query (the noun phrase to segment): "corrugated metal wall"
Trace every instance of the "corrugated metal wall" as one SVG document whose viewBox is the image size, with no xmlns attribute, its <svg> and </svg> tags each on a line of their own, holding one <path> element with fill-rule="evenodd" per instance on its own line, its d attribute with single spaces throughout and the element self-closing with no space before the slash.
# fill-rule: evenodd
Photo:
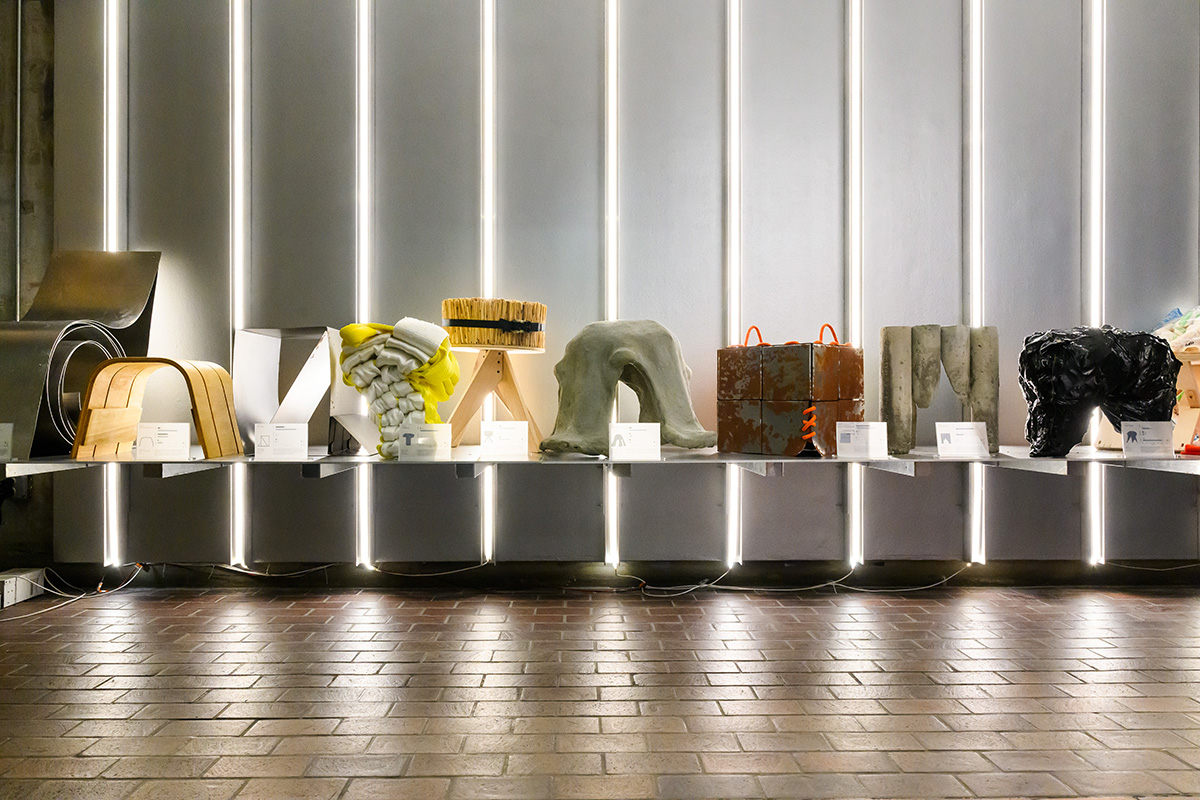
<svg viewBox="0 0 1200 800">
<path fill-rule="evenodd" d="M 880 325 L 966 322 L 965 189 L 966 96 L 983 90 L 985 319 L 1002 332 L 1002 441 L 1021 444 L 1024 413 L 1014 365 L 1023 337 L 1034 330 L 1081 323 L 1086 300 L 1088 1 L 1084 0 L 983 0 L 983 86 L 971 88 L 965 29 L 970 5 L 959 0 L 863 0 L 863 258 L 869 418 L 877 415 L 877 332 Z M 619 247 L 616 254 L 620 318 L 657 318 L 682 339 L 700 420 L 714 425 L 715 350 L 726 337 L 727 4 L 719 0 L 607 0 L 619 4 L 618 167 Z M 556 408 L 553 365 L 578 328 L 605 315 L 605 0 L 496 0 L 496 287 L 498 294 L 549 303 L 549 351 L 517 360 L 538 423 L 549 432 Z M 776 340 L 813 338 L 823 322 L 847 326 L 848 0 L 742 0 L 742 318 Z M 346 1 L 249 0 L 250 218 L 247 326 L 341 325 L 355 316 L 355 5 Z M 373 317 L 438 317 L 441 298 L 478 293 L 484 224 L 481 201 L 481 6 L 479 0 L 373 0 Z M 163 269 L 152 347 L 157 353 L 229 360 L 229 0 L 128 1 L 128 246 L 164 250 Z M 1105 215 L 1107 322 L 1149 328 L 1172 306 L 1198 302 L 1197 221 L 1200 186 L 1200 8 L 1193 0 L 1107 0 Z M 57 5 L 57 222 L 60 247 L 100 244 L 100 32 L 96 2 L 61 0 Z M 595 560 L 603 557 L 604 475 L 597 465 L 557 468 L 501 467 L 497 483 L 497 558 Z M 726 527 L 723 469 L 718 466 L 636 466 L 620 486 L 621 553 L 625 559 L 723 559 Z M 447 467 L 374 469 L 375 552 L 379 560 L 474 558 L 479 550 L 480 486 Z M 744 476 L 743 549 L 746 559 L 839 559 L 845 554 L 845 468 L 815 465 L 776 477 Z M 262 560 L 352 560 L 355 488 L 350 472 L 317 483 L 276 467 L 250 470 L 251 554 Z M 865 555 L 868 559 L 963 558 L 967 492 L 964 467 L 941 465 L 919 479 L 869 472 L 865 487 Z M 159 482 L 130 478 L 127 559 L 221 560 L 228 552 L 230 484 L 223 470 Z M 1078 558 L 1084 555 L 1083 484 L 1075 478 L 992 471 L 987 474 L 986 529 L 990 559 Z M 1199 556 L 1195 478 L 1109 471 L 1106 524 L 1110 558 Z M 91 558 L 96 551 L 91 476 L 61 478 L 59 557 Z M 953 395 L 944 387 L 920 425 L 921 444 L 929 444 L 934 420 L 959 418 Z M 178 403 L 159 403 L 163 417 L 184 414 Z"/>
</svg>

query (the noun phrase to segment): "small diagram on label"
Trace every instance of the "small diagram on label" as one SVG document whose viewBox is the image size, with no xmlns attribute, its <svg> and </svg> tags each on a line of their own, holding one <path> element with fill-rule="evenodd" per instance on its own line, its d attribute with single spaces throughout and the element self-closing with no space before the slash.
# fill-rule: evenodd
<svg viewBox="0 0 1200 800">
<path fill-rule="evenodd" d="M 851 440 L 851 436 L 849 432 L 844 432 L 840 435 L 839 442 L 843 444 L 849 444 Z"/>
<path fill-rule="evenodd" d="M 952 438 L 951 434 L 945 432 L 941 434 L 941 442 L 948 445 L 951 444 Z"/>
<path fill-rule="evenodd" d="M 1136 431 L 1131 430 L 1126 432 L 1126 436 L 1125 441 L 1127 442 L 1136 443 L 1138 440 Z"/>
<path fill-rule="evenodd" d="M 266 448 L 271 448 L 271 438 L 269 434 L 264 434 L 259 436 L 257 444 L 257 447 Z"/>
<path fill-rule="evenodd" d="M 494 440 L 493 432 L 489 430 L 485 433 L 481 444 L 484 445 L 492 444 Z"/>
<path fill-rule="evenodd" d="M 405 446 L 412 446 L 412 440 L 416 437 L 416 433 L 403 433 L 402 436 L 405 442 Z"/>
<path fill-rule="evenodd" d="M 153 450 L 154 448 L 155 441 L 153 437 L 143 437 L 138 442 L 138 449 Z"/>
<path fill-rule="evenodd" d="M 625 447 L 626 443 L 625 439 L 622 435 L 618 434 L 613 437 L 609 447 Z"/>
</svg>

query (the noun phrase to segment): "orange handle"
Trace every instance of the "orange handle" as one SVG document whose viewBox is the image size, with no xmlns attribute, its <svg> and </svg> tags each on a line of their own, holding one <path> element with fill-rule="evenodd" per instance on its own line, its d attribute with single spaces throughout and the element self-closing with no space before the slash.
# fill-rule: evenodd
<svg viewBox="0 0 1200 800">
<path fill-rule="evenodd" d="M 750 333 L 753 331 L 758 337 L 758 345 L 764 345 L 768 344 L 763 339 L 760 329 L 755 325 L 751 325 L 747 330 L 745 337 L 743 346 L 749 346 Z"/>
<path fill-rule="evenodd" d="M 825 344 L 824 339 L 825 331 L 828 329 L 833 339 L 832 344 L 836 345 L 840 344 L 835 330 L 832 325 L 825 323 L 820 330 L 820 335 L 816 343 Z"/>
<path fill-rule="evenodd" d="M 747 330 L 742 347 L 746 347 L 750 346 L 750 337 L 752 332 L 757 335 L 758 341 L 757 346 L 770 346 L 770 343 L 764 341 L 761 331 L 756 325 L 750 325 Z M 820 330 L 820 336 L 815 343 L 824 344 L 825 331 L 828 330 L 832 338 L 832 344 L 836 345 L 840 345 L 836 332 L 832 325 L 825 323 Z M 786 345 L 796 345 L 801 343 L 797 341 L 789 341 L 784 343 Z"/>
</svg>

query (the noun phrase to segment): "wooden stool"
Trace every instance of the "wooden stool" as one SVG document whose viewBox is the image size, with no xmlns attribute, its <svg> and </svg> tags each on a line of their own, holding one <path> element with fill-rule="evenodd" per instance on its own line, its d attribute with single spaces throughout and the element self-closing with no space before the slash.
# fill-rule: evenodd
<svg viewBox="0 0 1200 800">
<path fill-rule="evenodd" d="M 542 438 L 540 431 L 520 391 L 508 351 L 542 352 L 528 348 L 499 346 L 495 348 L 480 349 L 473 372 L 459 403 L 449 419 L 452 435 L 452 446 L 458 446 L 465 435 L 468 423 L 479 410 L 488 395 L 494 393 L 517 421 L 527 421 L 530 452 L 537 452 Z"/>
<path fill-rule="evenodd" d="M 232 384 L 229 374 L 219 365 L 207 362 L 152 358 L 118 358 L 102 362 L 90 377 L 71 457 L 80 460 L 130 456 L 141 417 L 144 392 L 149 376 L 163 367 L 172 367 L 183 375 L 191 401 L 193 419 L 205 459 L 245 454 L 234 409 Z"/>
</svg>

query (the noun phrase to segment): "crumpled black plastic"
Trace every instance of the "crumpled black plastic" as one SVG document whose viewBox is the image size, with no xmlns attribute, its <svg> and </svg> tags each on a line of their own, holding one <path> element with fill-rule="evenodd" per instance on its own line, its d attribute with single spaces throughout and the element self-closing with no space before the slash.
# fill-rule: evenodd
<svg viewBox="0 0 1200 800">
<path fill-rule="evenodd" d="M 1033 456 L 1062 457 L 1084 438 L 1093 411 L 1098 405 L 1118 432 L 1122 421 L 1170 421 L 1176 401 L 1176 380 L 1181 365 L 1167 341 L 1150 333 L 1132 332 L 1105 326 L 1101 328 L 1084 327 L 1035 333 L 1026 337 L 1019 361 L 1019 379 L 1029 410 L 1025 433 Z"/>
</svg>

